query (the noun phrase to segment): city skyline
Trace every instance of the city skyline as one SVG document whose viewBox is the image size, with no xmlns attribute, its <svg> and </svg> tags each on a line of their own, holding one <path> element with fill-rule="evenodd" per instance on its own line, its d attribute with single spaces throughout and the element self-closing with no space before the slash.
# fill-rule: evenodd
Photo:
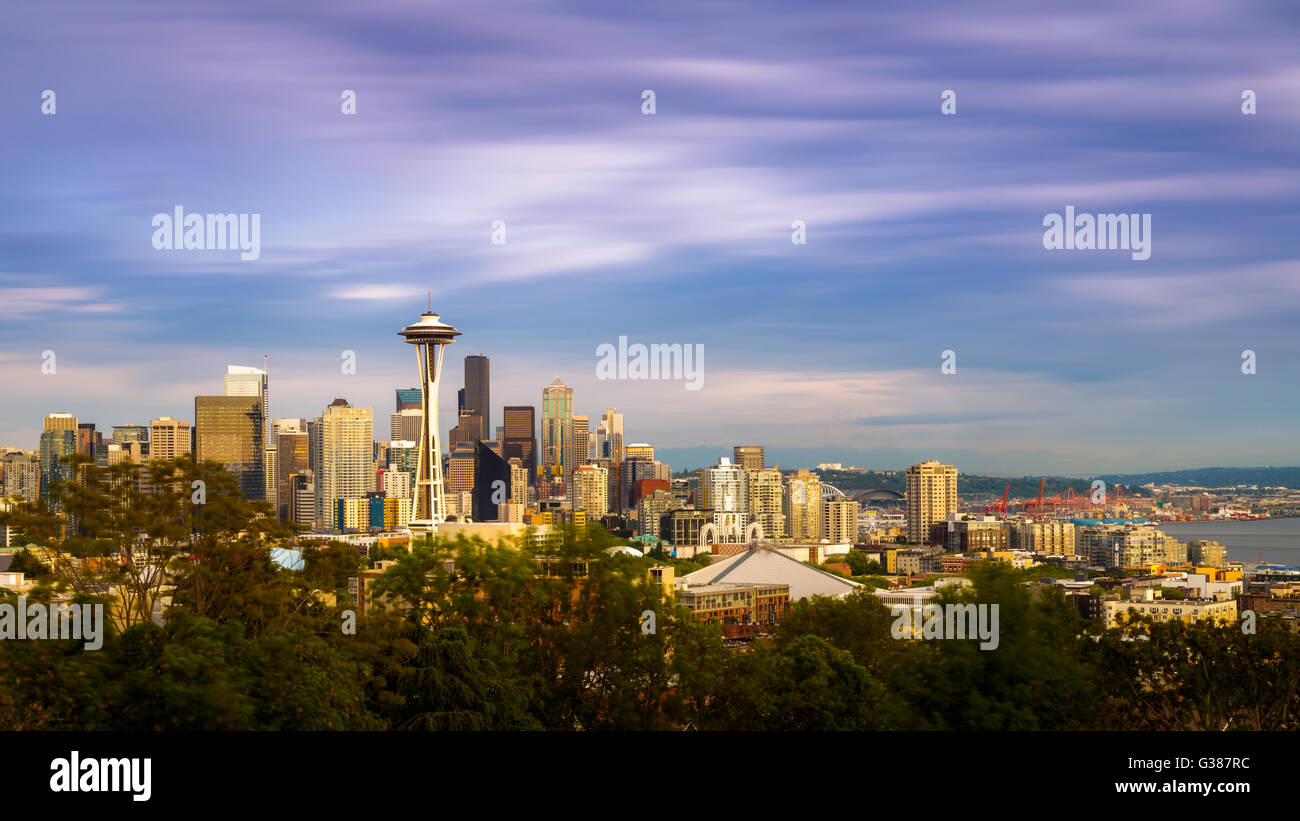
<svg viewBox="0 0 1300 821">
<path fill-rule="evenodd" d="M 385 3 L 318 9 L 310 22 L 271 19 L 253 3 L 178 10 L 161 20 L 145 5 L 104 31 L 70 22 L 96 13 L 91 5 L 16 8 L 0 42 L 0 92 L 8 102 L 0 196 L 0 444 L 33 448 L 45 414 L 61 409 L 106 426 L 167 415 L 187 420 L 194 396 L 220 393 L 209 376 L 232 363 L 268 363 L 276 417 L 310 417 L 335 396 L 378 410 L 413 374 L 390 334 L 431 291 L 473 350 L 494 359 L 492 409 L 531 404 L 555 376 L 574 390 L 576 412 L 593 418 L 612 405 L 673 464 L 690 467 L 695 452 L 726 453 L 736 442 L 760 442 L 783 468 L 833 461 L 894 469 L 931 457 L 975 473 L 1085 475 L 1212 466 L 1300 465 L 1292 408 L 1300 403 L 1297 262 L 1288 227 L 1295 217 L 1296 22 L 1225 2 L 1104 6 L 1085 26 L 1074 13 L 1012 3 L 996 15 L 948 2 L 931 13 L 863 11 L 847 3 L 746 15 L 740 7 L 636 12 L 583 5 L 566 11 L 507 4 L 489 20 L 470 7 L 431 11 Z M 260 258 L 243 262 L 238 252 L 154 250 L 151 218 L 179 206 L 191 213 L 261 214 Z M 1045 250 L 1042 221 L 1073 206 L 1082 212 L 1150 214 L 1152 256 Z M 704 387 L 596 377 L 596 349 L 619 339 L 707 347 Z M 43 90 L 58 92 L 57 114 L 40 114 Z M 356 91 L 356 115 L 340 113 L 342 91 Z M 790 243 L 793 220 L 806 222 L 807 244 Z M 339 373 L 342 352 L 356 353 L 356 375 Z M 1257 373 L 1241 373 L 1243 351 L 1257 353 Z M 1242 114 L 1245 89 L 1258 95 L 1257 114 Z M 956 352 L 956 374 L 940 372 L 943 351 Z M 944 91 L 956 91 L 956 114 L 940 112 Z M 642 114 L 643 90 L 655 91 L 656 113 Z M 505 222 L 506 245 L 492 244 L 494 220 Z M 710 34 L 723 19 L 732 36 L 719 44 Z M 58 355 L 54 374 L 41 371 L 45 350 Z"/>
</svg>

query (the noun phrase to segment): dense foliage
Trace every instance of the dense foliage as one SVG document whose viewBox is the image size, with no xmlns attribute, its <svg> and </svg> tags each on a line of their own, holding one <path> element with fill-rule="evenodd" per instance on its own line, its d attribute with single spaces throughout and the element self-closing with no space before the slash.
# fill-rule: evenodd
<svg viewBox="0 0 1300 821">
<path fill-rule="evenodd" d="M 703 624 L 669 603 L 647 571 L 665 559 L 604 552 L 618 541 L 595 525 L 545 550 L 462 541 L 419 544 L 376 579 L 364 613 L 348 595 L 348 583 L 369 565 L 352 547 L 336 543 L 306 547 L 302 569 L 288 570 L 270 559 L 270 548 L 287 545 L 291 535 L 262 504 L 248 503 L 218 467 L 178 462 L 151 465 L 141 487 L 131 469 L 85 469 L 84 484 L 57 485 L 49 505 L 26 505 L 5 516 L 35 546 L 21 555 L 25 571 L 45 570 L 29 601 L 63 593 L 93 601 L 109 583 L 128 592 L 112 610 L 118 627 L 97 652 L 72 641 L 0 641 L 0 729 L 97 729 L 698 730 L 955 729 L 1294 729 L 1300 704 L 1300 637 L 1265 618 L 1253 636 L 1236 627 L 1137 623 L 1126 633 L 1089 626 L 1053 587 L 1035 593 L 1023 573 L 995 564 L 976 569 L 971 588 L 946 594 L 955 600 L 1000 605 L 998 649 L 981 651 L 976 640 L 912 641 L 891 638 L 892 614 L 869 592 L 794 602 L 774 636 L 741 650 L 725 647 L 719 626 Z M 206 481 L 206 500 L 196 506 L 189 489 L 193 480 Z M 655 614 L 653 631 L 642 627 L 646 610 Z M 679 574 L 701 565 L 680 561 Z"/>
</svg>

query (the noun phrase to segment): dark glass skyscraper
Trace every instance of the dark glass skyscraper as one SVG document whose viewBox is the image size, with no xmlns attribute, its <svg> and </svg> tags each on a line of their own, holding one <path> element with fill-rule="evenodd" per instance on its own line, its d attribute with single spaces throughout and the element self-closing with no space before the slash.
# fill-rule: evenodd
<svg viewBox="0 0 1300 821">
<path fill-rule="evenodd" d="M 490 373 L 488 357 L 481 355 L 465 356 L 464 367 L 464 398 L 462 407 L 472 411 L 482 419 L 482 438 L 490 437 L 492 430 L 490 412 Z"/>
<path fill-rule="evenodd" d="M 241 489 L 250 500 L 264 500 L 266 495 L 264 461 L 265 435 L 262 429 L 264 414 L 261 396 L 197 396 L 195 400 L 195 461 L 213 460 L 221 463 L 225 468 L 239 478 Z"/>
<path fill-rule="evenodd" d="M 535 408 L 531 406 L 507 406 L 503 409 L 504 417 L 504 439 L 502 443 L 504 460 L 518 457 L 531 478 L 534 474 L 537 463 L 537 450 Z"/>
<path fill-rule="evenodd" d="M 498 504 L 510 501 L 510 465 L 482 441 L 476 443 L 476 457 L 474 471 L 474 484 L 472 500 L 472 514 L 475 521 L 494 521 L 498 519 Z"/>
</svg>

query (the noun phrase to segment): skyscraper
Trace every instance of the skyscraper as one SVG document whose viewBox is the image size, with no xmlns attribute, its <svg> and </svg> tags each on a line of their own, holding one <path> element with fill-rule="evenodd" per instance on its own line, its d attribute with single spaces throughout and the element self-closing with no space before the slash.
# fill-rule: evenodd
<svg viewBox="0 0 1300 821">
<path fill-rule="evenodd" d="M 942 464 L 935 460 L 929 460 L 909 467 L 906 472 L 906 519 L 909 543 L 924 544 L 929 542 L 931 525 L 946 520 L 948 516 L 957 511 L 957 471 L 955 467 Z"/>
<path fill-rule="evenodd" d="M 33 501 L 38 499 L 41 491 L 40 480 L 40 458 L 35 454 L 23 451 L 14 451 L 3 454 L 3 486 L 0 497 L 17 498 Z"/>
<path fill-rule="evenodd" d="M 558 377 L 543 390 L 541 422 L 541 465 L 556 468 L 560 478 L 568 488 L 574 463 L 573 393 Z"/>
<path fill-rule="evenodd" d="M 96 427 L 94 423 L 79 422 L 77 426 L 77 440 L 76 449 L 78 454 L 93 459 L 96 454 L 96 446 L 102 442 L 102 436 L 96 432 Z"/>
<path fill-rule="evenodd" d="M 575 467 L 573 474 L 573 510 L 586 512 L 588 520 L 598 519 L 608 514 L 608 472 L 606 468 L 598 465 L 586 464 Z"/>
<path fill-rule="evenodd" d="M 263 500 L 265 496 L 265 434 L 262 428 L 265 418 L 261 396 L 195 396 L 195 459 L 200 462 L 210 460 L 220 462 L 224 468 L 237 476 L 241 490 L 250 500 Z"/>
<path fill-rule="evenodd" d="M 374 475 L 372 471 L 373 437 L 373 412 L 371 408 L 352 407 L 345 399 L 337 399 L 324 409 L 320 421 L 320 472 L 314 476 L 318 526 L 326 530 L 335 530 L 341 527 L 337 514 L 339 500 L 363 499 L 374 490 Z"/>
<path fill-rule="evenodd" d="M 149 427 L 133 423 L 123 425 L 113 426 L 112 442 L 123 446 L 134 443 L 149 444 Z"/>
<path fill-rule="evenodd" d="M 575 468 L 581 465 L 587 464 L 589 460 L 590 440 L 589 417 L 585 415 L 573 415 L 573 452 L 574 456 L 573 467 Z"/>
<path fill-rule="evenodd" d="M 531 406 L 507 406 L 503 409 L 504 422 L 503 457 L 508 460 L 512 458 L 517 458 L 530 477 L 535 474 L 537 463 L 537 446 L 535 408 Z"/>
<path fill-rule="evenodd" d="M 175 420 L 167 415 L 150 421 L 150 459 L 171 460 L 190 453 L 191 437 L 189 421 Z"/>
<path fill-rule="evenodd" d="M 261 398 L 263 414 L 262 428 L 264 439 L 263 448 L 273 445 L 269 421 L 269 391 L 268 376 L 265 370 L 247 366 L 229 365 L 224 380 L 224 396 L 255 396 Z"/>
<path fill-rule="evenodd" d="M 422 420 L 422 412 L 417 408 L 404 408 L 390 415 L 389 441 L 411 441 L 418 442 Z"/>
<path fill-rule="evenodd" d="M 807 470 L 801 469 L 789 475 L 786 488 L 785 501 L 786 527 L 791 538 L 800 543 L 815 543 L 821 539 L 821 483 L 818 475 Z"/>
<path fill-rule="evenodd" d="M 822 502 L 822 537 L 834 544 L 854 544 L 857 540 L 857 521 L 860 505 L 858 501 L 841 497 Z"/>
<path fill-rule="evenodd" d="M 477 521 L 491 521 L 499 519 L 499 505 L 510 502 L 511 492 L 511 466 L 485 442 L 480 441 L 475 443 L 476 457 L 472 508 L 473 518 Z"/>
<path fill-rule="evenodd" d="M 780 539 L 786 536 L 786 518 L 784 510 L 785 483 L 780 470 L 776 468 L 746 469 L 749 487 L 749 509 L 751 520 L 759 522 L 763 530 L 764 536 L 770 539 Z"/>
<path fill-rule="evenodd" d="M 487 439 L 492 431 L 490 409 L 490 370 L 488 357 L 481 355 L 468 355 L 464 361 L 464 381 L 465 389 L 464 407 L 479 416 L 482 420 L 480 439 Z"/>
<path fill-rule="evenodd" d="M 292 520 L 293 510 L 294 477 L 310 474 L 309 439 L 306 420 L 298 418 L 282 418 L 273 420 L 272 424 L 277 462 L 276 476 L 278 485 L 277 494 L 277 502 L 279 517 L 286 521 Z"/>
<path fill-rule="evenodd" d="M 765 468 L 765 446 L 750 446 L 733 446 L 733 462 L 742 468 L 748 470 L 760 470 Z"/>
<path fill-rule="evenodd" d="M 602 414 L 597 432 L 597 452 L 594 457 L 600 459 L 608 459 L 619 463 L 624 457 L 624 422 L 623 415 L 614 408 L 608 408 Z"/>
<path fill-rule="evenodd" d="M 467 442 L 473 444 L 486 438 L 486 432 L 482 427 L 483 420 L 481 416 L 467 408 L 459 411 L 457 425 L 449 430 L 447 444 L 449 448 L 454 448 L 459 442 Z"/>
<path fill-rule="evenodd" d="M 748 476 L 742 468 L 732 464 L 727 457 L 720 457 L 718 465 L 705 469 L 702 473 L 703 503 L 705 507 L 713 510 L 713 523 L 717 526 L 722 541 L 728 543 L 740 542 L 743 538 L 745 529 L 749 522 L 748 489 Z"/>
<path fill-rule="evenodd" d="M 43 421 L 43 432 L 40 439 L 40 489 L 41 497 L 47 495 L 51 481 L 67 481 L 74 476 L 66 459 L 76 453 L 78 424 L 76 416 L 63 412 L 56 412 L 48 415 Z"/>
<path fill-rule="evenodd" d="M 414 410 L 419 411 L 421 408 L 421 389 L 417 387 L 416 388 L 400 389 L 396 389 L 396 403 L 395 410 L 399 413 L 405 410 Z"/>
</svg>

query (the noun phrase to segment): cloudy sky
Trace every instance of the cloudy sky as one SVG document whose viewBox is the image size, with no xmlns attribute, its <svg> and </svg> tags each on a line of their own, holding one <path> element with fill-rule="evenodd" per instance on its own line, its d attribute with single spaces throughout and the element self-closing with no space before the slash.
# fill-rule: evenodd
<svg viewBox="0 0 1300 821">
<path fill-rule="evenodd" d="M 335 396 L 391 413 L 394 389 L 413 383 L 415 358 L 395 332 L 433 303 L 464 334 L 448 353 L 442 405 L 454 407 L 464 354 L 491 356 L 494 426 L 504 404 L 539 404 L 541 389 L 557 376 L 575 389 L 576 412 L 623 411 L 629 438 L 657 444 L 675 468 L 699 466 L 738 443 L 764 444 L 784 467 L 831 460 L 891 470 L 936 455 L 969 472 L 1087 474 L 1204 466 L 1299 463 L 1300 231 L 1300 14 L 1283 2 L 1093 2 L 1051 12 L 1041 2 L 913 4 L 877 12 L 858 2 L 476 3 L 72 2 L 11 6 L 0 37 L 0 445 L 35 447 L 43 414 L 62 409 L 104 428 L 166 415 L 192 420 L 195 394 L 220 394 L 225 365 L 270 362 L 273 416 L 316 416 Z M 623 335 L 631 341 L 704 345 L 704 388 L 695 392 L 674 381 L 597 380 L 595 348 Z M 152 218 L 179 205 L 188 212 L 261 214 L 261 258 L 242 262 L 237 251 L 154 250 Z M 1150 213 L 1153 252 L 1045 250 L 1043 218 L 1070 205 L 1082 213 Z M 956 374 L 940 373 L 942 351 L 956 352 Z M 941 114 L 943 91 L 956 92 L 956 115 Z M 805 221 L 807 244 L 792 244 L 792 221 Z M 356 115 L 341 112 L 343 90 L 356 92 Z M 1244 89 L 1255 91 L 1257 114 L 1242 114 Z M 493 220 L 506 223 L 506 244 L 491 243 Z M 44 90 L 55 91 L 56 114 L 41 114 Z M 1257 373 L 1242 374 L 1244 350 L 1255 351 Z M 56 373 L 41 373 L 44 350 L 56 352 Z M 356 352 L 357 373 L 341 373 L 341 356 Z M 655 114 L 643 114 L 642 91 L 654 90 Z"/>
</svg>

